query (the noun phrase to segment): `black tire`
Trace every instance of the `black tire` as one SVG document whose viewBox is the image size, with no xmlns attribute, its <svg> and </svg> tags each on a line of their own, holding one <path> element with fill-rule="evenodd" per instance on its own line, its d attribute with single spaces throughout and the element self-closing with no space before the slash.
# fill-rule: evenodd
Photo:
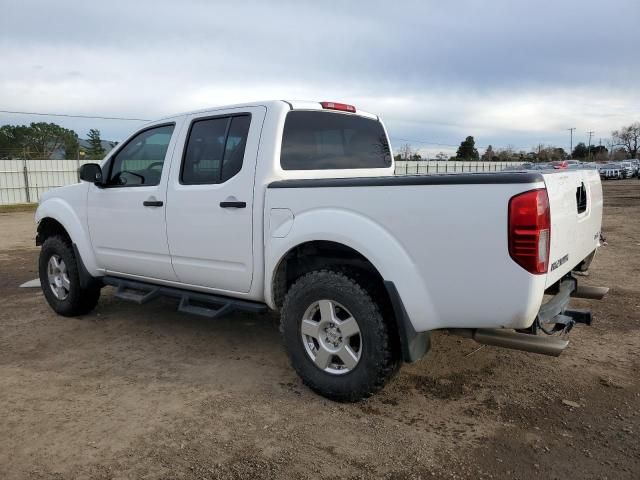
<svg viewBox="0 0 640 480">
<path fill-rule="evenodd" d="M 98 302 L 101 290 L 99 286 L 92 286 L 88 288 L 81 288 L 79 274 L 78 263 L 71 245 L 65 237 L 56 235 L 47 238 L 42 245 L 39 260 L 39 275 L 43 293 L 48 303 L 54 311 L 60 315 L 70 317 L 87 314 L 95 308 Z M 65 265 L 70 286 L 66 298 L 60 299 L 56 297 L 48 281 L 48 266 L 50 259 L 55 255 L 62 259 Z"/>
<path fill-rule="evenodd" d="M 365 288 L 347 274 L 328 270 L 312 271 L 299 278 L 290 288 L 285 298 L 281 312 L 281 319 L 284 342 L 291 364 L 306 385 L 319 394 L 333 400 L 353 402 L 368 397 L 382 388 L 398 369 L 400 362 L 400 356 L 390 337 L 391 333 L 389 326 L 384 319 L 379 306 L 371 297 Z M 358 363 L 347 373 L 337 375 L 324 371 L 316 365 L 308 353 L 302 340 L 301 327 L 305 312 L 313 303 L 321 300 L 331 300 L 344 306 L 356 320 L 360 329 L 361 351 Z"/>
</svg>

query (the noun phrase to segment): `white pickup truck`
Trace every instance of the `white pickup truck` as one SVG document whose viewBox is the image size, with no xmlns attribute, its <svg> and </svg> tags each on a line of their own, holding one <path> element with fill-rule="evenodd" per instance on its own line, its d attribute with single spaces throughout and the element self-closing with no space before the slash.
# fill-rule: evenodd
<svg viewBox="0 0 640 480">
<path fill-rule="evenodd" d="M 570 170 L 411 176 L 395 176 L 393 158 L 385 128 L 379 117 L 344 104 L 327 102 L 267 101 L 192 112 L 149 123 L 112 151 L 101 164 L 86 164 L 80 169 L 81 183 L 46 192 L 36 213 L 40 279 L 45 297 L 55 312 L 67 316 L 88 314 L 96 305 L 103 285 L 115 286 L 115 296 L 143 303 L 162 295 L 178 298 L 179 310 L 214 318 L 233 310 L 280 311 L 284 341 L 291 363 L 306 384 L 319 393 L 335 400 L 355 401 L 381 388 L 403 361 L 416 361 L 430 349 L 430 331 L 444 329 L 488 344 L 557 356 L 568 345 L 564 335 L 576 322 L 591 323 L 590 311 L 568 309 L 569 296 L 600 298 L 607 289 L 578 287 L 572 271 L 586 270 L 599 244 L 603 199 L 597 170 Z M 543 305 L 544 294 L 555 295 Z"/>
</svg>

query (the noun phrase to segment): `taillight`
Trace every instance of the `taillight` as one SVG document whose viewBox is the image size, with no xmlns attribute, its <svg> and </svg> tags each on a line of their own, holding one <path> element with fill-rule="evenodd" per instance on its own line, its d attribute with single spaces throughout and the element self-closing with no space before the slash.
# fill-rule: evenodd
<svg viewBox="0 0 640 480">
<path fill-rule="evenodd" d="M 322 107 L 325 109 L 329 109 L 349 112 L 354 113 L 356 112 L 356 108 L 354 106 L 346 104 L 333 102 L 328 102 L 324 101 L 326 102 L 320 102 Z"/>
<path fill-rule="evenodd" d="M 551 225 L 549 200 L 546 189 L 535 189 L 512 197 L 509 203 L 509 224 L 508 231 L 509 253 L 514 261 L 531 273 L 536 274 L 544 274 L 548 271 Z"/>
</svg>

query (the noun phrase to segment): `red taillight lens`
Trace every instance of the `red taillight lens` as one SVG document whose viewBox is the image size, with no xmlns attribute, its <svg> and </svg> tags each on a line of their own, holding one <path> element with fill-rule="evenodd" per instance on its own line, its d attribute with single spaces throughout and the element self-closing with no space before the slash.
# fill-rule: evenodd
<svg viewBox="0 0 640 480">
<path fill-rule="evenodd" d="M 325 109 L 329 109 L 343 111 L 354 113 L 356 112 L 356 108 L 354 106 L 346 104 L 333 102 L 328 102 L 324 101 L 326 102 L 320 102 L 323 108 Z"/>
<path fill-rule="evenodd" d="M 544 274 L 548 271 L 551 226 L 549 201 L 546 189 L 538 189 L 522 193 L 511 198 L 509 205 L 509 230 L 508 234 L 509 248 L 509 253 L 514 261 L 531 273 L 536 274 Z"/>
</svg>

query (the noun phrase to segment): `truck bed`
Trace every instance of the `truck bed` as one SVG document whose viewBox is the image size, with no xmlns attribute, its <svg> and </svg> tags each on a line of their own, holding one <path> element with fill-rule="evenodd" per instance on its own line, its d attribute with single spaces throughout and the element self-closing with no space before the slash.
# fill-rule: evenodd
<svg viewBox="0 0 640 480">
<path fill-rule="evenodd" d="M 292 246 L 289 238 L 300 240 L 313 238 L 342 243 L 361 253 L 377 267 L 382 277 L 395 283 L 416 332 L 442 328 L 526 328 L 534 321 L 545 290 L 578 264 L 597 247 L 602 209 L 602 195 L 597 172 L 574 170 L 553 173 L 517 172 L 359 178 L 343 178 L 276 181 L 270 184 L 266 194 L 265 225 L 266 258 L 276 261 Z M 514 262 L 508 254 L 508 203 L 518 193 L 547 187 L 551 208 L 550 266 L 547 274 L 533 275 Z M 576 191 L 583 183 L 587 192 L 587 207 L 584 213 L 577 214 Z M 274 211 L 282 218 L 281 211 L 289 211 L 291 215 L 285 236 L 274 217 Z M 273 266 L 267 265 L 267 273 Z"/>
</svg>

